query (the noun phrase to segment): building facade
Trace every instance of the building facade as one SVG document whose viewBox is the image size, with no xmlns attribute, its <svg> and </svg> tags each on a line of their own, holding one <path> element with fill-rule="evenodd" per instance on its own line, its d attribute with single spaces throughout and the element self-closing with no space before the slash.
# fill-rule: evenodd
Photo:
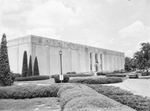
<svg viewBox="0 0 150 111">
<path fill-rule="evenodd" d="M 25 50 L 26 52 L 27 50 L 28 59 L 28 63 L 30 54 L 32 57 L 32 62 L 34 62 L 34 59 L 37 55 L 39 66 L 40 75 L 60 74 L 60 57 L 59 52 L 61 49 L 62 53 L 62 69 L 63 73 L 71 72 L 75 71 L 76 72 L 88 72 L 93 71 L 110 72 L 117 71 L 123 69 L 124 69 L 125 60 L 124 59 L 124 53 L 115 51 L 88 46 L 64 41 L 47 38 L 42 37 L 33 35 L 28 35 L 30 36 L 27 36 L 11 40 L 8 41 L 8 50 L 10 65 L 11 70 L 16 73 L 21 73 L 22 69 L 23 54 Z"/>
</svg>

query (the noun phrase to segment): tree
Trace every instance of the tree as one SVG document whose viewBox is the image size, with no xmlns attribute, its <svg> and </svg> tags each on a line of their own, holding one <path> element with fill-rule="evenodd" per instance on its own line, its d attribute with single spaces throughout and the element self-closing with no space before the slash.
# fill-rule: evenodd
<svg viewBox="0 0 150 111">
<path fill-rule="evenodd" d="M 129 57 L 125 57 L 125 70 L 128 71 L 134 70 L 137 66 L 136 65 L 136 61 L 133 59 Z"/>
<path fill-rule="evenodd" d="M 25 51 L 24 50 L 23 59 L 22 72 L 22 77 L 26 77 L 28 72 L 28 65 L 27 56 L 27 52 Z"/>
<path fill-rule="evenodd" d="M 7 43 L 6 35 L 5 32 L 2 36 L 2 38 L 0 50 L 0 81 L 1 85 L 6 86 L 10 86 L 13 82 L 12 78 L 12 74 L 10 72 L 10 68 L 8 56 Z"/>
<path fill-rule="evenodd" d="M 28 71 L 28 72 L 27 76 L 32 76 L 32 58 L 30 54 L 29 66 Z"/>
<path fill-rule="evenodd" d="M 132 70 L 132 66 L 131 59 L 130 57 L 125 57 L 125 70 L 127 71 L 131 71 Z"/>
<path fill-rule="evenodd" d="M 39 76 L 40 75 L 39 72 L 38 61 L 37 57 L 35 57 L 34 64 L 34 73 L 33 71 L 34 75 L 33 73 L 34 76 Z"/>
<path fill-rule="evenodd" d="M 10 72 L 10 69 L 8 55 L 7 46 L 7 42 L 5 32 L 2 37 L 1 46 L 0 60 L 0 72 L 4 73 L 9 72 Z"/>
<path fill-rule="evenodd" d="M 147 72 L 148 75 L 148 70 L 150 67 L 150 43 L 146 42 L 148 43 L 141 43 L 141 46 L 140 51 L 135 52 L 134 55 L 134 59 L 135 59 L 139 69 L 145 69 Z"/>
</svg>

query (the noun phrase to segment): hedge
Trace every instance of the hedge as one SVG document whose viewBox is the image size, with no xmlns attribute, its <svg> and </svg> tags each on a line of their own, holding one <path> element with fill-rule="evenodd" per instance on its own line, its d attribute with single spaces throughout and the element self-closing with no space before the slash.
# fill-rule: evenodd
<svg viewBox="0 0 150 111">
<path fill-rule="evenodd" d="M 106 74 L 106 77 L 126 77 L 126 74 Z"/>
<path fill-rule="evenodd" d="M 61 85 L 56 84 L 52 84 L 52 85 L 41 86 L 37 85 L 30 85 L 18 86 L 4 87 L 0 87 L 0 99 L 22 99 L 29 98 L 44 97 L 57 97 L 57 93 Z"/>
<path fill-rule="evenodd" d="M 105 78 L 97 77 L 88 77 L 86 78 L 75 78 L 70 80 L 69 82 L 72 83 L 77 83 L 90 84 L 103 84 L 116 83 L 122 82 L 124 80 L 122 78 L 118 78 L 117 76 L 117 78 L 113 77 L 103 77 Z"/>
<path fill-rule="evenodd" d="M 106 75 L 106 73 L 102 72 L 97 72 L 97 76 L 102 75 Z"/>
<path fill-rule="evenodd" d="M 89 77 L 94 75 L 92 74 L 85 74 L 81 73 L 79 74 L 64 74 L 62 75 L 67 75 L 69 77 Z M 51 75 L 51 78 L 54 78 L 55 75 Z M 57 73 L 56 75 L 58 75 Z"/>
<path fill-rule="evenodd" d="M 0 87 L 0 99 L 23 99 L 27 98 L 46 97 L 59 97 L 60 99 L 60 104 L 63 111 L 93 111 L 106 110 L 125 111 L 131 111 L 133 110 L 128 107 L 123 105 L 97 92 L 100 87 L 94 87 L 96 86 L 91 87 L 91 88 L 81 84 L 72 84 L 66 83 L 64 84 L 55 84 L 43 86 L 35 85 L 14 86 Z M 97 89 L 97 91 L 93 90 L 92 88 L 93 88 Z M 93 86 L 91 85 L 90 85 L 88 86 Z M 108 89 L 107 87 L 106 89 Z"/>
<path fill-rule="evenodd" d="M 137 110 L 138 111 L 150 111 L 150 99 L 148 98 L 136 95 L 132 95 L 134 94 L 128 91 L 124 90 L 123 90 L 117 87 L 109 86 L 99 85 L 95 85 L 87 84 L 87 86 L 91 87 L 93 89 L 99 93 L 100 93 L 109 97 L 110 98 L 111 98 L 119 102 L 132 108 Z"/>
<path fill-rule="evenodd" d="M 63 75 L 63 80 L 61 81 L 59 76 L 61 75 L 54 75 L 55 84 L 56 83 L 62 83 L 60 82 L 67 83 L 69 80 L 69 76 L 65 75 Z"/>
<path fill-rule="evenodd" d="M 137 74 L 133 74 L 129 75 L 129 78 L 134 79 L 140 78 L 139 77 L 138 72 Z"/>
<path fill-rule="evenodd" d="M 50 78 L 49 76 L 30 76 L 28 77 L 19 77 L 15 78 L 15 81 L 31 81 L 42 80 L 46 80 Z"/>
<path fill-rule="evenodd" d="M 98 93 L 92 89 L 84 85 L 79 84 L 75 85 L 69 84 L 67 84 L 60 88 L 58 95 L 60 98 L 60 105 L 63 111 L 101 111 L 99 110 L 105 111 L 103 110 L 109 111 L 107 110 L 116 111 L 134 111 L 134 110 L 115 101 L 103 95 Z"/>
<path fill-rule="evenodd" d="M 68 72 L 65 74 L 78 74 L 74 71 L 72 72 Z"/>
</svg>

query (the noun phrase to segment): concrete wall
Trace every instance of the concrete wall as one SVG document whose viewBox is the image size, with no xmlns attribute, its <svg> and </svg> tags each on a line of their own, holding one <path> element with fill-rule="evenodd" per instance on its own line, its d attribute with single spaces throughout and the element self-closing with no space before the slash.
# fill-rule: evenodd
<svg viewBox="0 0 150 111">
<path fill-rule="evenodd" d="M 32 55 L 32 60 L 34 63 L 34 58 L 37 56 L 39 64 L 40 75 L 44 75 L 59 74 L 60 72 L 60 60 L 59 51 L 62 50 L 62 57 L 63 73 L 75 71 L 76 72 L 87 72 L 91 71 L 90 66 L 90 52 L 92 55 L 92 71 L 95 71 L 95 61 L 96 63 L 95 57 L 96 53 L 97 55 L 99 70 L 99 71 L 108 72 L 112 72 L 116 70 L 119 70 L 124 69 L 124 53 L 115 51 L 88 46 L 57 40 L 46 38 L 44 38 L 37 36 L 30 35 L 30 36 L 23 37 L 15 40 L 8 41 L 8 50 L 10 63 L 11 69 L 13 72 L 17 72 L 21 73 L 22 69 L 22 65 L 23 53 L 26 49 L 28 56 L 28 62 L 29 60 L 29 56 Z"/>
</svg>

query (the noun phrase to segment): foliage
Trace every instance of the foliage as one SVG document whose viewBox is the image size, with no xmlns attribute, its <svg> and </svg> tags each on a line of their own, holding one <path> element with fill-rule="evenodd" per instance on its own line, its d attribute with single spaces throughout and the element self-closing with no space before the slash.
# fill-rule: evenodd
<svg viewBox="0 0 150 111">
<path fill-rule="evenodd" d="M 59 76 L 61 75 L 54 75 L 55 84 L 56 83 L 61 83 L 60 77 Z M 62 81 L 63 83 L 67 83 L 69 80 L 69 76 L 67 75 L 63 75 L 63 77 L 64 77 Z"/>
<path fill-rule="evenodd" d="M 28 72 L 28 62 L 27 55 L 27 51 L 24 51 L 23 58 L 22 71 L 22 77 L 26 77 Z"/>
<path fill-rule="evenodd" d="M 105 78 L 99 77 L 89 77 L 85 78 L 75 78 L 70 80 L 69 82 L 72 83 L 77 83 L 90 84 L 105 84 L 114 83 L 118 83 L 123 81 L 122 78 L 116 77 L 118 78 L 114 77 L 103 77 Z"/>
<path fill-rule="evenodd" d="M 121 111 L 121 108 L 125 108 L 125 107 L 121 105 L 117 102 L 101 94 L 100 94 L 92 89 L 84 85 L 78 84 L 73 84 L 75 85 L 69 84 L 65 84 L 67 85 L 63 85 L 58 92 L 58 96 L 60 97 L 60 105 L 63 111 L 97 111 L 105 109 L 105 110 L 109 110 L 117 108 L 118 110 L 118 107 Z M 130 107 L 128 110 L 132 111 L 131 110 Z"/>
<path fill-rule="evenodd" d="M 125 57 L 125 70 L 127 71 L 131 71 L 135 69 L 137 67 L 135 62 L 134 59 L 129 58 L 131 57 Z"/>
<path fill-rule="evenodd" d="M 15 78 L 21 77 L 21 74 L 17 73 L 12 73 Z"/>
<path fill-rule="evenodd" d="M 35 73 L 33 75 L 35 76 L 39 76 L 40 75 L 39 70 L 38 61 L 37 57 L 35 57 L 34 64 L 34 69 L 33 73 Z"/>
<path fill-rule="evenodd" d="M 107 74 L 106 77 L 126 77 L 126 74 Z"/>
<path fill-rule="evenodd" d="M 0 82 L 0 86 L 11 86 L 14 81 L 14 78 L 11 72 L 7 72 L 3 74 L 0 74 L 0 80 L 1 78 Z"/>
<path fill-rule="evenodd" d="M 27 76 L 32 76 L 32 58 L 30 54 L 29 66 Z"/>
<path fill-rule="evenodd" d="M 6 36 L 7 35 L 3 34 L 1 43 L 0 52 L 0 85 L 5 86 L 10 86 L 13 82 L 12 73 L 10 71 L 9 61 L 8 57 L 7 42 Z"/>
<path fill-rule="evenodd" d="M 149 111 L 150 107 L 150 99 L 140 96 L 136 95 L 132 95 L 134 94 L 128 91 L 124 90 L 123 90 L 117 87 L 109 86 L 99 85 L 95 85 L 87 84 L 88 86 L 97 91 L 97 92 L 107 96 L 119 102 L 132 108 L 138 111 Z"/>
<path fill-rule="evenodd" d="M 145 69 L 147 72 L 148 75 L 148 70 L 150 67 L 150 43 L 146 42 L 148 43 L 141 43 L 141 47 L 140 51 L 135 52 L 134 54 L 134 58 L 136 62 L 139 69 Z"/>
<path fill-rule="evenodd" d="M 61 86 L 57 84 L 53 84 L 51 85 L 45 85 L 47 86 L 39 85 L 29 85 L 19 86 L 21 85 L 17 86 L 5 87 L 0 87 L 0 99 L 22 99 L 29 98 L 44 97 L 57 97 L 57 93 L 60 87 Z"/>
<path fill-rule="evenodd" d="M 62 75 L 67 75 L 69 77 L 86 77 L 93 76 L 93 74 L 85 74 L 81 73 L 79 74 L 64 74 Z M 51 78 L 54 78 L 55 75 L 51 75 Z"/>
<path fill-rule="evenodd" d="M 72 72 L 68 72 L 65 74 L 78 74 L 74 71 Z"/>
<path fill-rule="evenodd" d="M 49 79 L 49 76 L 30 76 L 28 77 L 19 77 L 15 78 L 15 81 L 34 81 L 41 80 L 45 80 Z"/>
<path fill-rule="evenodd" d="M 97 72 L 97 76 L 102 75 L 106 75 L 106 73 L 102 72 Z"/>
</svg>

